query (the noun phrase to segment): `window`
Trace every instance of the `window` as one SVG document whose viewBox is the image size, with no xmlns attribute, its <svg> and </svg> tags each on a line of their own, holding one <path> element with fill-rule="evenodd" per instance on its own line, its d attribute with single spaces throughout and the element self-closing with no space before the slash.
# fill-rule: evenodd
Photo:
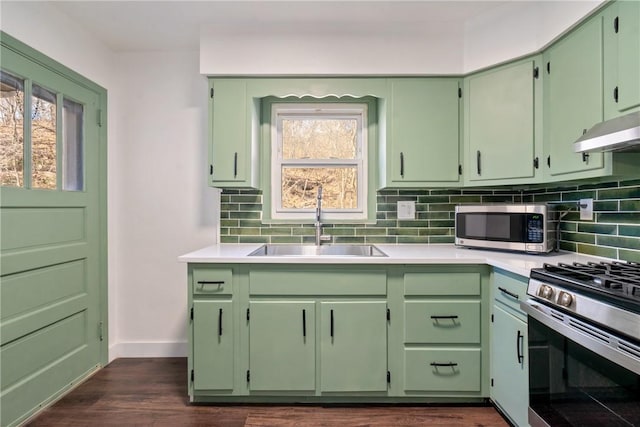
<svg viewBox="0 0 640 427">
<path fill-rule="evenodd" d="M 32 188 L 47 189 L 55 189 L 57 182 L 57 154 L 56 137 L 57 133 L 56 129 L 57 121 L 56 94 L 33 83 L 32 89 L 31 118 L 31 128 L 32 175 Z"/>
<path fill-rule="evenodd" d="M 45 88 L 27 78 L 21 79 L 3 70 L 0 73 L 0 186 L 49 190 L 84 191 L 84 105 L 69 99 L 64 95 Z M 25 134 L 25 126 L 29 126 L 29 132 Z M 32 95 L 26 98 L 25 93 Z"/>
<path fill-rule="evenodd" d="M 271 110 L 272 148 L 272 219 L 313 219 L 319 187 L 323 188 L 323 220 L 358 219 L 367 219 L 367 104 L 350 103 L 274 103 Z"/>
<path fill-rule="evenodd" d="M 5 186 L 22 187 L 24 178 L 24 82 L 8 73 L 0 72 L 0 185 Z"/>
</svg>

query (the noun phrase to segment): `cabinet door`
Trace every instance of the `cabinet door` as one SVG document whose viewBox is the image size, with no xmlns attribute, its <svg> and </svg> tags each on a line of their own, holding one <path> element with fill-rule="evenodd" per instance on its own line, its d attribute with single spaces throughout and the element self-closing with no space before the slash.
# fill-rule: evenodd
<svg viewBox="0 0 640 427">
<path fill-rule="evenodd" d="M 546 159 L 550 174 L 554 176 L 603 168 L 603 155 L 599 153 L 591 153 L 588 157 L 574 152 L 573 144 L 586 130 L 603 120 L 603 50 L 602 19 L 598 16 L 576 30 L 548 50 L 548 61 L 545 72 L 547 79 L 545 132 L 548 151 L 550 158 Z"/>
<path fill-rule="evenodd" d="M 232 303 L 228 301 L 203 301 L 195 300 L 193 306 L 194 311 L 193 324 L 193 352 L 194 388 L 198 390 L 232 390 L 234 385 L 233 378 L 234 367 L 233 342 L 233 322 Z"/>
<path fill-rule="evenodd" d="M 617 63 L 618 85 L 618 111 L 624 111 L 640 105 L 640 2 L 636 1 L 619 1 L 616 5 L 618 8 L 617 23 L 618 53 Z"/>
<path fill-rule="evenodd" d="M 321 392 L 387 391 L 386 377 L 387 369 L 387 335 L 386 302 L 321 302 L 321 375 Z"/>
<path fill-rule="evenodd" d="M 459 181 L 458 167 L 459 163 L 459 115 L 458 80 L 430 78 L 414 79 L 391 79 L 391 100 L 389 121 L 390 141 L 387 163 L 391 176 L 389 180 L 393 183 L 449 182 L 454 183 Z"/>
<path fill-rule="evenodd" d="M 249 345 L 250 391 L 315 391 L 315 303 L 295 301 L 261 301 L 259 302 L 250 302 Z"/>
<path fill-rule="evenodd" d="M 491 347 L 491 368 L 493 384 L 491 391 L 491 397 L 503 410 L 517 426 L 528 426 L 528 420 L 527 410 L 528 406 L 528 366 L 527 327 L 526 323 L 508 313 L 495 303 L 493 309 L 493 317 Z"/>
<path fill-rule="evenodd" d="M 211 165 L 210 176 L 212 184 L 227 187 L 239 186 L 240 187 L 248 185 L 248 178 L 247 173 L 251 163 L 249 132 L 247 121 L 246 90 L 246 82 L 241 79 L 218 79 L 210 81 L 210 85 L 213 95 L 210 101 L 211 127 L 210 156 Z"/>
<path fill-rule="evenodd" d="M 466 121 L 467 159 L 468 176 L 471 181 L 523 178 L 535 177 L 534 159 L 536 155 L 535 134 L 535 85 L 538 81 L 534 77 L 535 60 L 525 61 L 469 77 L 465 96 L 468 101 Z"/>
</svg>

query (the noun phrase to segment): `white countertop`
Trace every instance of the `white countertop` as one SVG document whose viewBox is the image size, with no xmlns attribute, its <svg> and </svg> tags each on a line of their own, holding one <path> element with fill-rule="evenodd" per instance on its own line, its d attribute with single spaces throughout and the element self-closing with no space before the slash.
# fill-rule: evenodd
<svg viewBox="0 0 640 427">
<path fill-rule="evenodd" d="M 608 260 L 608 259 L 561 251 L 543 255 L 539 255 L 471 249 L 457 247 L 452 244 L 433 244 L 427 245 L 413 244 L 397 245 L 375 244 L 388 257 L 304 256 L 261 256 L 251 257 L 247 255 L 263 244 L 219 244 L 206 247 L 183 255 L 178 258 L 179 262 L 192 263 L 240 263 L 263 264 L 485 264 L 528 277 L 531 269 L 541 267 L 544 262 L 550 264 L 596 261 Z"/>
</svg>

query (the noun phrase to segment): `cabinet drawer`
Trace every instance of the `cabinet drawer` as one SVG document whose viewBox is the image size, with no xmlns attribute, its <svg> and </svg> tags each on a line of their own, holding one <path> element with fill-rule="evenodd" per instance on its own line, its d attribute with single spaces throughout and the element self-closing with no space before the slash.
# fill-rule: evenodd
<svg viewBox="0 0 640 427">
<path fill-rule="evenodd" d="M 193 269 L 193 293 L 201 295 L 233 295 L 232 276 L 232 269 L 224 268 L 197 267 Z"/>
<path fill-rule="evenodd" d="M 478 392 L 481 388 L 481 349 L 406 349 L 405 354 L 405 371 L 404 375 L 405 391 L 427 391 Z"/>
<path fill-rule="evenodd" d="M 520 309 L 520 302 L 525 300 L 528 283 L 528 279 L 524 277 L 496 272 L 493 276 L 494 289 L 494 299 L 523 314 L 523 313 Z"/>
<path fill-rule="evenodd" d="M 404 275 L 404 295 L 480 295 L 480 272 L 457 273 L 443 272 L 437 272 L 435 273 L 408 273 Z"/>
<path fill-rule="evenodd" d="M 328 269 L 324 270 L 289 270 L 285 271 L 277 270 L 252 270 L 249 274 L 249 290 L 251 295 L 339 295 L 343 296 L 354 295 L 386 295 L 387 283 L 385 271 L 368 270 L 353 270 Z"/>
<path fill-rule="evenodd" d="M 405 343 L 480 343 L 480 301 L 475 301 L 411 301 L 405 303 Z"/>
</svg>

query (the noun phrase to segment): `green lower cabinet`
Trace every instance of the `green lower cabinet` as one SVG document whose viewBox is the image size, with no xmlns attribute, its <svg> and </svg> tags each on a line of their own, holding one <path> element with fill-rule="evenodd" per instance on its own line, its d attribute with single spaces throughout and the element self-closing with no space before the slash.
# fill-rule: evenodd
<svg viewBox="0 0 640 427">
<path fill-rule="evenodd" d="M 461 349 L 431 348 L 427 349 L 419 348 L 405 349 L 405 362 L 404 382 L 406 391 L 465 392 L 477 392 L 481 390 L 481 350 L 477 348 Z"/>
<path fill-rule="evenodd" d="M 196 300 L 193 305 L 193 385 L 195 390 L 227 390 L 231 391 L 234 387 L 234 352 L 232 301 Z"/>
<path fill-rule="evenodd" d="M 315 376 L 316 364 L 315 301 L 261 301 L 250 302 L 249 345 L 250 391 L 300 391 L 314 392 L 316 387 Z"/>
<path fill-rule="evenodd" d="M 387 388 L 387 308 L 386 301 L 359 301 L 355 302 L 320 302 L 320 342 L 321 348 L 320 373 L 320 392 L 385 392 Z"/>
<path fill-rule="evenodd" d="M 491 396 L 493 400 L 511 420 L 517 426 L 528 426 L 528 395 L 529 389 L 528 366 L 527 325 L 524 321 L 509 313 L 496 303 L 493 307 L 493 325 L 491 345 L 491 363 L 492 381 Z"/>
<path fill-rule="evenodd" d="M 405 303 L 405 343 L 480 343 L 480 301 L 410 301 Z"/>
</svg>

